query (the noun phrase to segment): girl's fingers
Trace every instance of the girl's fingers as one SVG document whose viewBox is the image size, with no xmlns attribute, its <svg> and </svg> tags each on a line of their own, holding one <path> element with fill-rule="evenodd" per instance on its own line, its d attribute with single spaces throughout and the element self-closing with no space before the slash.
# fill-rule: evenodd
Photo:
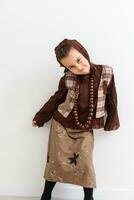
<svg viewBox="0 0 134 200">
<path fill-rule="evenodd" d="M 32 121 L 32 125 L 34 126 L 38 126 L 36 124 L 36 121 Z"/>
</svg>

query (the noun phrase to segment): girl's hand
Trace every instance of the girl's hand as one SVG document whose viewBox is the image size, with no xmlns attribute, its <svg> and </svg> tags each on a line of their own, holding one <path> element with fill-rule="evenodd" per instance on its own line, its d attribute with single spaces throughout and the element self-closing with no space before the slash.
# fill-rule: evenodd
<svg viewBox="0 0 134 200">
<path fill-rule="evenodd" d="M 32 126 L 37 127 L 36 122 L 37 121 L 32 121 Z"/>
</svg>

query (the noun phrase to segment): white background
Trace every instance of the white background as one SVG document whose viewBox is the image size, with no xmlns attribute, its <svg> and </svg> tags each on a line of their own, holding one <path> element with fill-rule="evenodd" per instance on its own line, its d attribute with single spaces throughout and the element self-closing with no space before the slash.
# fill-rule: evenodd
<svg viewBox="0 0 134 200">
<path fill-rule="evenodd" d="M 112 193 L 116 191 L 123 200 L 124 194 L 128 199 L 134 197 L 134 158 L 133 154 L 134 150 L 133 143 L 134 139 L 133 122 L 133 107 L 134 95 L 133 91 L 134 77 L 134 66 L 133 57 L 134 48 L 133 1 L 129 0 L 107 0 L 95 1 L 85 0 L 69 1 L 59 0 L 55 1 L 49 0 L 44 1 L 30 0 L 17 1 L 1 0 L 0 3 L 0 98 L 0 118 L 1 122 L 0 131 L 0 195 L 15 195 L 40 196 L 43 188 L 44 182 L 43 176 L 46 159 L 47 144 L 51 120 L 45 124 L 43 128 L 36 128 L 32 127 L 32 119 L 35 114 L 48 99 L 57 90 L 59 79 L 63 74 L 63 70 L 55 59 L 54 48 L 63 38 L 76 39 L 86 48 L 90 56 L 91 61 L 98 64 L 106 64 L 112 66 L 114 70 L 116 86 L 118 95 L 118 109 L 121 127 L 115 131 L 95 130 L 94 164 L 96 172 L 97 184 L 97 188 L 95 192 L 96 197 L 105 197 L 107 191 Z M 65 197 L 70 199 L 70 194 L 74 190 L 74 199 L 83 195 L 82 188 L 79 186 L 57 183 L 53 196 L 64 196 L 65 192 L 69 190 Z"/>
</svg>

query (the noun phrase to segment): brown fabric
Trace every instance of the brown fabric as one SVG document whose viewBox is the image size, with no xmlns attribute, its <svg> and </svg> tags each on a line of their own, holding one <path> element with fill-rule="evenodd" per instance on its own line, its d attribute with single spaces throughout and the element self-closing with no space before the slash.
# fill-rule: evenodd
<svg viewBox="0 0 134 200">
<path fill-rule="evenodd" d="M 94 138 L 94 134 L 93 130 L 88 131 L 84 131 L 82 130 L 65 128 L 58 122 L 54 119 L 52 118 L 49 136 L 48 147 L 47 156 L 47 160 L 43 177 L 47 180 L 52 181 L 65 183 L 69 183 L 86 187 L 89 187 L 96 188 L 96 177 L 93 160 Z"/>
<path fill-rule="evenodd" d="M 94 64 L 94 70 L 91 72 L 94 73 L 95 78 L 94 91 L 95 96 L 94 97 L 95 101 L 94 102 L 94 114 L 93 118 L 92 127 L 94 129 L 99 128 L 103 128 L 107 131 L 114 130 L 118 129 L 120 125 L 118 114 L 117 103 L 117 94 L 115 84 L 114 74 L 112 75 L 112 79 L 106 91 L 106 105 L 105 105 L 107 113 L 107 116 L 102 117 L 98 118 L 95 118 L 96 109 L 97 101 L 97 93 L 101 75 L 102 71 L 102 65 L 98 65 Z M 54 119 L 61 123 L 64 127 L 69 128 L 77 129 L 77 127 L 74 119 L 73 110 L 71 112 L 68 116 L 69 117 L 65 118 L 57 111 L 58 105 L 60 105 L 63 101 L 64 103 L 67 93 L 67 89 L 65 85 L 65 74 L 60 80 L 58 89 L 53 96 L 50 97 L 50 98 L 42 107 L 36 114 L 33 119 L 38 123 L 36 123 L 39 127 L 43 127 L 44 123 L 50 120 L 53 115 Z M 89 95 L 88 91 L 89 79 L 89 74 L 85 74 L 87 75 L 78 75 L 78 77 L 80 81 L 80 94 L 78 100 L 78 110 L 80 118 L 80 121 L 84 122 L 86 117 L 88 114 L 88 103 Z M 104 91 L 105 89 L 105 84 L 104 86 Z"/>
<path fill-rule="evenodd" d="M 113 73 L 113 68 L 109 66 L 103 65 L 102 67 L 102 71 L 99 86 L 97 90 L 97 102 L 95 118 L 99 118 L 106 115 L 105 106 L 106 95 L 106 91 L 111 81 Z M 66 118 L 70 113 L 72 110 L 74 106 L 75 98 L 75 88 L 77 84 L 78 94 L 79 97 L 79 80 L 77 80 L 77 75 L 72 73 L 72 72 L 69 71 L 65 73 L 65 84 L 68 89 L 68 94 L 67 92 L 66 100 L 58 106 L 57 110 Z M 90 75 L 91 73 L 94 80 L 94 74 L 92 74 L 92 67 L 93 67 L 92 65 L 90 71 L 89 75 L 89 79 L 90 79 Z M 88 82 L 87 85 L 88 86 L 89 86 Z"/>
</svg>

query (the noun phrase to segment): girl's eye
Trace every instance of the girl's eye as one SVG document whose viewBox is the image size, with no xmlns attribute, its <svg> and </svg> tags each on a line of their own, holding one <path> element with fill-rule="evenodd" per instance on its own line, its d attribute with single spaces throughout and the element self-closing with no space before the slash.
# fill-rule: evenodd
<svg viewBox="0 0 134 200">
<path fill-rule="evenodd" d="M 77 58 L 77 62 L 80 62 L 81 61 L 80 57 L 78 60 Z M 73 68 L 75 66 L 71 65 L 73 66 L 69 67 L 69 69 Z"/>
<path fill-rule="evenodd" d="M 70 69 L 74 67 L 75 66 L 71 66 Z"/>
</svg>

